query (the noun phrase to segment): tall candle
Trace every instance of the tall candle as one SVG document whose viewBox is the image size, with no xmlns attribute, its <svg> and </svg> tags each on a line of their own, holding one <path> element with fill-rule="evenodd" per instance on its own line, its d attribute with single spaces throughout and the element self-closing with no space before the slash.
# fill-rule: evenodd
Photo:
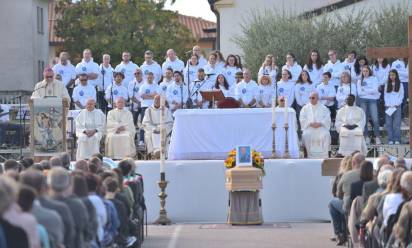
<svg viewBox="0 0 412 248">
<path fill-rule="evenodd" d="M 160 111 L 161 109 L 160 118 L 160 136 L 161 140 L 160 145 L 160 173 L 164 173 L 165 171 L 165 142 L 164 137 L 165 139 L 165 130 L 164 126 L 165 122 L 165 116 L 164 118 L 165 112 L 165 100 L 164 96 L 161 96 L 160 99 Z"/>
<path fill-rule="evenodd" d="M 285 96 L 285 104 L 284 111 L 285 109 L 284 116 L 284 120 L 285 124 L 288 123 L 288 110 L 287 99 Z"/>
<path fill-rule="evenodd" d="M 275 112 L 276 104 L 276 100 L 274 97 L 272 100 L 272 124 L 275 124 Z"/>
</svg>

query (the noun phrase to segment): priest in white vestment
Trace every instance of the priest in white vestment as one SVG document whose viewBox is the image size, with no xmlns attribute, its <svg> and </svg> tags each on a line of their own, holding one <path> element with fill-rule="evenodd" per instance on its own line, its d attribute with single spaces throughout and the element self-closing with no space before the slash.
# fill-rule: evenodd
<svg viewBox="0 0 412 248">
<path fill-rule="evenodd" d="M 351 94 L 347 97 L 345 106 L 338 110 L 335 123 L 336 129 L 339 134 L 340 145 L 338 153 L 345 156 L 350 154 L 355 151 L 360 151 L 361 154 L 366 155 L 367 151 L 365 140 L 363 134 L 363 128 L 365 125 L 366 119 L 364 111 L 360 108 L 354 105 L 355 99 L 354 95 Z"/>
<path fill-rule="evenodd" d="M 160 135 L 160 118 L 161 114 L 160 101 L 160 97 L 158 94 L 154 99 L 154 103 L 148 108 L 146 110 L 142 123 L 145 133 L 145 141 L 147 148 L 147 153 L 155 155 L 155 157 L 159 157 L 160 153 L 161 140 Z M 167 151 L 168 137 L 172 130 L 173 124 L 173 120 L 172 115 L 168 108 L 165 107 L 164 116 L 166 136 L 166 140 L 165 145 L 166 143 L 165 151 Z"/>
<path fill-rule="evenodd" d="M 88 99 L 86 102 L 86 108 L 80 111 L 79 115 L 76 118 L 76 135 L 78 139 L 77 142 L 78 143 L 76 156 L 76 160 L 89 159 L 92 155 L 100 152 L 100 142 L 103 136 L 105 131 L 106 117 L 102 111 L 94 108 L 96 103 L 94 99 Z"/>
<path fill-rule="evenodd" d="M 115 101 L 116 105 L 116 108 L 108 112 L 107 121 L 107 134 L 105 146 L 106 148 L 106 156 L 115 159 L 122 159 L 126 157 L 134 157 L 135 153 L 135 145 L 134 141 L 135 133 L 135 128 L 133 120 L 133 116 L 129 110 L 125 108 L 125 102 L 124 98 L 120 97 Z"/>
<path fill-rule="evenodd" d="M 319 96 L 317 92 L 312 92 L 310 96 L 310 102 L 303 107 L 300 113 L 300 121 L 302 132 L 302 142 L 305 147 L 307 152 L 308 158 L 328 158 L 329 154 L 331 138 L 329 133 L 331 122 L 331 118 L 329 109 L 322 104 L 319 103 Z"/>
</svg>

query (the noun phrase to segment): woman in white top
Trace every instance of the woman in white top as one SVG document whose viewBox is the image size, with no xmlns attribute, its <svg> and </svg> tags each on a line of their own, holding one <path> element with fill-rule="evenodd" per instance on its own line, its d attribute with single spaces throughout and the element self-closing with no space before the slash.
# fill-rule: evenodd
<svg viewBox="0 0 412 248">
<path fill-rule="evenodd" d="M 209 56 L 208 64 L 204 67 L 205 74 L 207 75 L 207 80 L 214 82 L 216 81 L 217 75 L 222 74 L 224 74 L 224 72 L 222 68 L 217 65 L 217 54 L 213 53 L 212 52 Z"/>
<path fill-rule="evenodd" d="M 282 96 L 286 97 L 288 107 L 291 107 L 294 101 L 295 93 L 294 94 L 295 86 L 295 82 L 291 80 L 292 75 L 291 72 L 286 69 L 283 69 L 282 72 L 281 77 L 282 75 L 281 80 L 277 82 L 276 88 L 276 92 L 278 99 Z"/>
<path fill-rule="evenodd" d="M 186 84 L 190 84 L 191 85 L 197 77 L 197 72 L 200 67 L 199 66 L 199 59 L 198 55 L 194 54 L 192 54 L 191 57 L 183 71 L 184 81 Z"/>
<path fill-rule="evenodd" d="M 379 89 L 379 83 L 376 77 L 373 76 L 371 69 L 367 66 L 362 67 L 362 74 L 361 78 L 357 82 L 358 95 L 358 99 L 357 103 L 364 111 L 366 116 L 366 120 L 364 130 L 364 135 L 367 143 L 370 143 L 370 139 L 368 135 L 368 127 L 369 115 L 371 116 L 373 125 L 373 130 L 375 138 L 375 144 L 380 145 L 381 143 L 379 130 L 378 107 L 378 100 L 380 96 Z"/>
<path fill-rule="evenodd" d="M 258 72 L 258 81 L 264 75 L 268 75 L 271 79 L 271 81 L 274 85 L 276 82 L 276 78 L 278 71 L 278 66 L 277 68 L 275 57 L 271 54 L 266 55 L 266 56 L 264 61 Z"/>
<path fill-rule="evenodd" d="M 309 74 L 309 76 L 311 80 L 315 87 L 322 82 L 323 67 L 323 63 L 320 55 L 318 50 L 314 49 L 310 52 L 308 63 L 304 66 L 303 70 L 306 70 Z"/>
<path fill-rule="evenodd" d="M 229 84 L 229 86 L 231 86 L 235 85 L 236 81 L 235 77 L 236 73 L 236 72 L 240 72 L 242 71 L 240 67 L 239 66 L 236 56 L 235 56 L 231 54 L 227 57 L 226 62 L 226 63 L 224 67 L 225 77 L 227 80 Z"/>
<path fill-rule="evenodd" d="M 302 70 L 302 67 L 297 63 L 295 59 L 295 55 L 292 53 L 288 53 L 286 56 L 286 61 L 285 65 L 282 68 L 282 70 L 287 70 L 291 73 L 292 77 L 289 79 L 292 80 L 294 82 L 296 82 Z"/>
<path fill-rule="evenodd" d="M 297 115 L 298 120 L 300 111 L 304 105 L 308 103 L 310 95 L 316 88 L 311 79 L 310 76 L 309 72 L 305 70 L 303 70 L 300 75 L 296 83 L 294 93 L 295 91 L 295 97 L 296 103 L 295 108 Z"/>
<path fill-rule="evenodd" d="M 404 109 L 404 107 L 408 98 L 408 86 L 409 88 L 408 82 L 409 78 L 408 71 L 408 66 L 404 59 L 403 58 L 399 58 L 399 59 L 393 62 L 391 66 L 391 69 L 396 69 L 398 73 L 399 77 L 404 89 L 404 96 L 402 104 L 402 109 Z M 407 111 L 402 111 L 402 117 L 404 117 L 404 113 Z"/>
<path fill-rule="evenodd" d="M 401 141 L 400 131 L 401 125 L 401 115 L 402 109 L 401 107 L 404 95 L 404 89 L 399 77 L 397 70 L 393 69 L 389 71 L 389 77 L 385 86 L 384 93 L 385 108 L 386 112 L 385 117 L 385 123 L 386 129 L 388 136 L 388 144 L 392 145 L 393 144 L 399 145 Z M 395 111 L 389 115 L 387 111 Z"/>
<path fill-rule="evenodd" d="M 217 58 L 216 56 L 217 59 L 216 64 L 219 69 L 223 70 L 223 69 L 225 65 L 225 60 L 223 54 L 218 50 L 216 50 L 212 53 L 216 54 Z"/>
<path fill-rule="evenodd" d="M 271 83 L 271 79 L 268 75 L 264 75 L 260 78 L 259 82 L 258 95 L 258 107 L 265 108 L 271 107 L 272 103 L 272 100 L 275 96 L 275 92 L 274 88 Z"/>
<path fill-rule="evenodd" d="M 350 93 L 356 97 L 357 97 L 357 90 L 356 83 L 352 83 L 351 80 L 351 76 L 349 72 L 345 70 L 341 75 L 341 81 L 340 85 L 337 90 L 336 97 L 336 99 L 338 103 L 338 109 L 342 107 L 346 104 L 346 99 Z"/>
<path fill-rule="evenodd" d="M 369 66 L 369 63 L 365 56 L 359 56 L 361 57 L 357 58 L 354 64 L 354 65 L 351 70 L 352 81 L 355 82 L 356 82 L 361 78 L 362 74 L 362 68 L 366 66 Z"/>
<path fill-rule="evenodd" d="M 229 85 L 228 81 L 227 80 L 223 74 L 219 74 L 217 77 L 215 84 L 213 87 L 213 89 L 217 90 L 221 90 L 222 92 L 225 97 L 234 97 L 234 87 Z"/>
</svg>

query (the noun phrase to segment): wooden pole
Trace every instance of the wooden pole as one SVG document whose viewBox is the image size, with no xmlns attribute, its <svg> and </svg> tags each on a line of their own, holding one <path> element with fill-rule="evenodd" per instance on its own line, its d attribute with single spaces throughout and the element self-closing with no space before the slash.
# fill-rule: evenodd
<svg viewBox="0 0 412 248">
<path fill-rule="evenodd" d="M 412 77 L 412 16 L 409 16 L 408 21 L 408 51 L 409 49 L 408 56 L 408 62 L 409 74 L 408 91 L 409 103 L 408 101 L 409 109 L 409 116 L 408 114 L 409 122 L 409 145 L 410 147 L 409 156 L 412 157 L 412 152 L 411 154 L 412 146 L 412 134 L 411 130 L 412 124 Z"/>
</svg>

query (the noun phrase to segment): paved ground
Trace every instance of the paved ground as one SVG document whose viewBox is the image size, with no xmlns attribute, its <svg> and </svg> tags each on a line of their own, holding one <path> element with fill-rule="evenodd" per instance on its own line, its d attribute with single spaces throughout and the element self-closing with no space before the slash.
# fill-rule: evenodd
<svg viewBox="0 0 412 248">
<path fill-rule="evenodd" d="M 329 241 L 332 231 L 331 223 L 281 223 L 277 224 L 266 224 L 262 226 L 252 226 L 248 227 L 238 226 L 233 227 L 222 224 L 176 224 L 169 226 L 161 226 L 149 225 L 149 235 L 143 244 L 143 248 L 216 248 L 220 247 L 229 248 L 287 248 L 302 247 L 317 248 L 336 247 L 335 243 Z"/>
</svg>

